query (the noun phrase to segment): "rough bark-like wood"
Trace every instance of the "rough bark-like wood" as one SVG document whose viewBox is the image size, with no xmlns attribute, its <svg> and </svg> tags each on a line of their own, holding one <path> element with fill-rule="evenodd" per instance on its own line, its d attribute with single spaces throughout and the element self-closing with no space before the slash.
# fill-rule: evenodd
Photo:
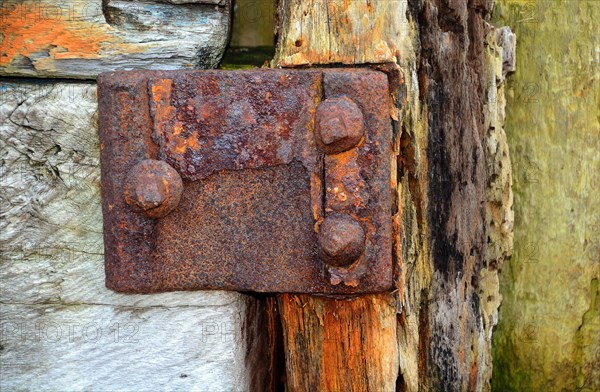
<svg viewBox="0 0 600 392">
<path fill-rule="evenodd" d="M 285 0 L 279 2 L 278 13 L 278 42 L 274 64 L 281 67 L 316 64 L 333 63 L 356 64 L 394 62 L 398 44 L 405 28 L 397 20 L 402 9 L 406 7 L 406 0 L 391 0 L 381 1 L 359 0 L 354 1 L 338 0 Z"/>
<path fill-rule="evenodd" d="M 273 323 L 273 317 L 266 314 L 263 301 L 246 295 L 224 292 L 183 292 L 152 295 L 122 295 L 105 288 L 99 184 L 99 149 L 96 125 L 97 105 L 95 83 L 53 83 L 42 81 L 16 82 L 0 81 L 0 295 L 0 390 L 120 390 L 143 391 L 168 390 L 230 391 L 265 390 L 272 382 L 268 364 L 272 357 L 268 340 L 271 335 L 263 334 Z"/>
<path fill-rule="evenodd" d="M 497 112 L 502 110 L 487 92 L 503 93 L 495 81 L 488 90 L 487 78 L 497 75 L 486 72 L 487 64 L 497 61 L 497 57 L 485 55 L 485 40 L 490 27 L 486 22 L 491 9 L 491 1 L 441 0 L 372 2 L 368 1 L 318 1 L 283 0 L 279 5 L 280 22 L 278 46 L 273 64 L 277 66 L 296 66 L 333 63 L 362 64 L 389 62 L 403 73 L 405 87 L 391 92 L 397 109 L 393 112 L 395 156 L 389 157 L 397 169 L 398 204 L 393 218 L 398 228 L 395 250 L 398 263 L 398 288 L 396 293 L 387 295 L 397 310 L 397 348 L 383 347 L 379 357 L 367 359 L 365 366 L 397 349 L 400 372 L 396 384 L 397 390 L 488 390 L 491 371 L 491 331 L 497 320 L 497 310 L 500 301 L 497 273 L 512 244 L 510 177 L 500 166 L 509 162 L 506 145 Z M 312 334 L 309 329 L 283 323 L 287 338 Z M 488 258 L 487 233 L 498 233 L 494 238 L 500 242 Z M 301 374 L 305 367 L 288 358 L 288 374 Z M 312 307 L 332 299 L 302 298 L 303 305 Z M 376 318 L 382 311 L 372 308 L 368 318 Z M 308 345 L 297 348 L 311 352 L 316 347 Z M 486 153 L 492 145 L 499 149 Z M 307 315 L 304 325 L 312 325 Z M 357 389 L 366 389 L 364 381 Z M 509 189 L 494 189 L 500 185 Z M 283 309 L 282 317 L 289 317 Z"/>
<path fill-rule="evenodd" d="M 483 112 L 485 87 L 484 41 L 486 30 L 484 18 L 490 10 L 484 3 L 476 7 L 468 7 L 467 1 L 430 0 L 424 2 L 419 14 L 422 51 L 419 67 L 421 93 L 428 109 L 427 180 L 427 233 L 433 272 L 428 294 L 431 301 L 427 307 L 428 316 L 424 326 L 428 331 L 423 354 L 423 365 L 428 384 L 435 389 L 476 390 L 486 381 L 481 379 L 482 353 L 490 350 L 481 319 L 481 302 L 477 292 L 479 284 L 479 272 L 484 265 L 487 239 L 486 220 L 486 180 L 484 146 L 485 141 L 484 116 Z"/>
<path fill-rule="evenodd" d="M 150 69 L 213 68 L 219 63 L 228 39 L 230 15 L 230 0 L 173 0 L 169 2 L 120 0 L 73 0 L 57 2 L 50 0 L 10 0 L 0 3 L 0 75 L 93 79 L 101 72 L 116 70 Z"/>
<path fill-rule="evenodd" d="M 287 384 L 289 390 L 320 390 L 389 391 L 395 389 L 398 372 L 399 353 L 395 335 L 397 329 L 390 326 L 396 323 L 395 296 L 391 294 L 361 296 L 353 300 L 340 300 L 299 295 L 279 295 L 280 311 L 282 315 L 286 348 Z M 292 0 L 279 2 L 278 43 L 273 64 L 280 67 L 335 63 L 353 64 L 390 62 L 395 59 L 396 49 L 395 45 L 401 34 L 401 26 L 394 20 L 406 4 L 401 1 L 371 2 L 367 1 L 306 1 Z M 332 336 L 330 340 L 322 341 L 328 335 Z M 328 320 L 324 325 L 323 317 Z"/>
<path fill-rule="evenodd" d="M 305 295 L 282 294 L 277 297 L 282 319 L 287 370 L 287 387 L 289 391 L 394 391 L 398 369 L 398 360 L 396 340 L 396 313 L 395 302 L 388 294 L 360 296 L 346 299 L 335 299 Z"/>
</svg>

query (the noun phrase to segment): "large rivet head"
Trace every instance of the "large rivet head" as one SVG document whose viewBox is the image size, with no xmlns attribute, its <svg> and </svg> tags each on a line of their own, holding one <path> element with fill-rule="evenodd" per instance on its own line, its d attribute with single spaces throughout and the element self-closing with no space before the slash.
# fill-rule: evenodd
<svg viewBox="0 0 600 392">
<path fill-rule="evenodd" d="M 157 160 L 148 159 L 140 162 L 133 167 L 129 172 L 126 179 L 124 192 L 126 202 L 131 206 L 134 211 L 141 213 L 150 218 L 160 218 L 165 216 L 177 207 L 181 197 L 183 189 L 183 183 L 181 178 L 175 169 L 165 162 Z"/>
<path fill-rule="evenodd" d="M 364 251 L 365 243 L 365 234 L 360 224 L 348 214 L 341 213 L 337 213 L 331 215 L 324 219 L 319 228 L 318 238 L 324 261 L 333 266 L 340 267 L 344 267 L 348 266 L 361 256 Z"/>
<path fill-rule="evenodd" d="M 329 98 L 318 105 L 316 112 L 316 118 L 315 129 L 317 144 L 321 150 L 328 154 L 336 154 L 350 149 L 354 147 L 359 143 L 363 136 L 365 127 L 362 113 L 358 106 L 348 97 L 343 96 L 341 97 Z"/>
</svg>

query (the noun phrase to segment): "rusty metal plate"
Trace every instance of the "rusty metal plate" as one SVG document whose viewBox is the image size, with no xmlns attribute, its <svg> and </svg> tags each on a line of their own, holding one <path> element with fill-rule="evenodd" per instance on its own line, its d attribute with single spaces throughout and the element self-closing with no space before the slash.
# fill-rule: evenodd
<svg viewBox="0 0 600 392">
<path fill-rule="evenodd" d="M 99 110 L 106 275 L 106 286 L 119 292 L 146 293 L 179 290 L 224 289 L 241 291 L 349 294 L 390 290 L 392 281 L 391 196 L 390 162 L 391 134 L 386 74 L 370 70 L 329 69 L 315 70 L 191 71 L 145 71 L 105 73 L 98 77 Z"/>
</svg>

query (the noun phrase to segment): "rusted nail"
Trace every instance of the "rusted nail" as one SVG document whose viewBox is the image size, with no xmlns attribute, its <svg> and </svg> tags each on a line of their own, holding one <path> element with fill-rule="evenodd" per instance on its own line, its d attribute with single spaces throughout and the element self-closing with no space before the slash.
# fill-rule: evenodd
<svg viewBox="0 0 600 392">
<path fill-rule="evenodd" d="M 357 145 L 363 137 L 365 127 L 364 122 L 363 115 L 359 107 L 349 97 L 343 96 L 341 97 L 329 98 L 318 105 L 316 112 L 316 121 L 315 128 L 317 143 L 320 149 L 329 154 L 334 154 L 349 150 Z"/>
<path fill-rule="evenodd" d="M 139 212 L 150 218 L 159 218 L 165 216 L 177 207 L 180 200 L 183 189 L 183 185 L 182 180 L 177 171 L 164 161 L 146 159 L 135 165 L 129 172 L 126 179 L 124 192 L 126 202 L 131 206 L 134 211 Z"/>
<path fill-rule="evenodd" d="M 324 260 L 329 264 L 333 266 L 342 267 L 348 266 L 361 256 L 364 250 L 365 242 L 365 234 L 360 224 L 353 218 L 349 215 L 344 213 L 337 213 L 329 216 L 321 223 L 319 230 L 318 237 Z"/>
</svg>

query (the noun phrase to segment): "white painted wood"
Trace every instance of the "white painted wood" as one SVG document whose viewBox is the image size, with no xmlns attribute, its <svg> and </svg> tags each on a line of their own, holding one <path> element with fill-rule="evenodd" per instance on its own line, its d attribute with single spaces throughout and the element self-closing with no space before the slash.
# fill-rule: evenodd
<svg viewBox="0 0 600 392">
<path fill-rule="evenodd" d="M 99 147 L 96 124 L 97 108 L 95 83 L 0 82 L 0 245 L 2 258 L 0 265 L 0 390 L 117 391 L 195 390 L 200 391 L 241 391 L 249 389 L 253 370 L 247 355 L 256 342 L 247 336 L 259 326 L 247 322 L 260 310 L 255 299 L 241 294 L 229 292 L 182 292 L 151 295 L 125 295 L 112 292 L 104 287 L 102 228 L 99 187 Z"/>
<path fill-rule="evenodd" d="M 115 70 L 150 69 L 215 68 L 219 62 L 228 40 L 230 21 L 230 0 L 171 0 L 167 2 L 154 1 L 100 0 L 68 0 L 57 2 L 53 0 L 5 0 L 0 3 L 0 29 L 2 36 L 0 43 L 0 75 L 95 79 L 98 73 Z"/>
</svg>

